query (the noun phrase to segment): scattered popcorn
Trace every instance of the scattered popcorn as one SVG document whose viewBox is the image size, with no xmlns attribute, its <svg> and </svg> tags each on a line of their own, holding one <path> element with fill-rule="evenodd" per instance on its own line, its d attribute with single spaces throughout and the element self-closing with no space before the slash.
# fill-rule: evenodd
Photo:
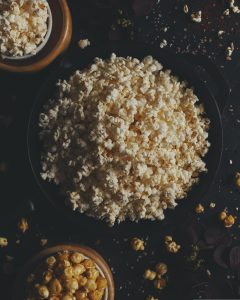
<svg viewBox="0 0 240 300">
<path fill-rule="evenodd" d="M 197 12 L 191 14 L 191 19 L 193 22 L 200 23 L 202 20 L 202 12 L 201 11 L 197 11 Z"/>
<path fill-rule="evenodd" d="M 232 43 L 231 42 L 230 46 L 227 47 L 226 52 L 226 58 L 227 60 L 231 60 L 233 58 L 231 58 L 234 51 L 234 44 Z M 231 165 L 231 162 L 230 163 Z"/>
<path fill-rule="evenodd" d="M 165 245 L 168 252 L 172 253 L 176 253 L 180 250 L 181 246 L 176 243 L 171 236 L 166 236 L 165 239 Z"/>
<path fill-rule="evenodd" d="M 224 226 L 227 228 L 229 228 L 233 226 L 235 222 L 235 217 L 231 216 L 233 215 L 228 215 L 224 220 Z"/>
<path fill-rule="evenodd" d="M 21 232 L 24 233 L 29 229 L 29 227 L 27 219 L 23 218 L 22 217 L 18 224 L 18 227 Z"/>
<path fill-rule="evenodd" d="M 167 284 L 167 283 L 166 279 L 162 278 L 160 279 L 156 279 L 154 282 L 154 287 L 157 289 L 161 290 L 165 288 Z"/>
<path fill-rule="evenodd" d="M 223 221 L 225 227 L 228 228 L 232 227 L 235 223 L 235 217 L 230 214 L 229 214 L 225 211 L 227 210 L 223 211 L 219 214 L 219 218 L 222 222 Z"/>
<path fill-rule="evenodd" d="M 131 243 L 133 250 L 138 251 L 144 251 L 145 247 L 144 245 L 144 241 L 138 238 L 133 238 L 131 242 Z"/>
<path fill-rule="evenodd" d="M 153 271 L 149 269 L 147 269 L 144 274 L 144 276 L 143 274 L 144 279 L 149 280 L 151 281 L 155 279 L 157 275 L 156 272 Z"/>
<path fill-rule="evenodd" d="M 93 64 L 81 71 L 76 71 L 69 80 L 60 81 L 57 85 L 59 89 L 58 97 L 44 106 L 44 112 L 40 114 L 39 124 L 41 128 L 40 136 L 44 150 L 41 158 L 42 178 L 60 185 L 73 209 L 98 219 L 105 219 L 111 226 L 128 218 L 133 221 L 137 221 L 141 219 L 160 220 L 164 219 L 164 210 L 168 208 L 174 208 L 177 204 L 176 200 L 184 198 L 193 184 L 197 182 L 199 173 L 207 171 L 205 163 L 202 159 L 206 154 L 210 145 L 208 139 L 209 120 L 203 117 L 204 109 L 202 105 L 197 105 L 198 99 L 192 89 L 188 88 L 186 82 L 181 82 L 168 70 L 163 72 L 161 64 L 150 56 L 145 57 L 142 61 L 132 57 L 123 58 L 112 54 L 111 58 L 107 60 L 96 58 Z"/>
<path fill-rule="evenodd" d="M 160 48 L 163 48 L 167 46 L 167 41 L 164 39 L 160 44 Z"/>
<path fill-rule="evenodd" d="M 1 237 L 0 238 L 0 248 L 6 247 L 8 245 L 8 241 L 7 238 Z"/>
<path fill-rule="evenodd" d="M 225 32 L 226 31 L 220 30 L 218 32 L 218 37 L 221 37 Z"/>
<path fill-rule="evenodd" d="M 225 9 L 227 10 L 224 10 L 223 15 L 229 16 L 228 15 L 230 14 L 230 10 L 229 9 Z"/>
<path fill-rule="evenodd" d="M 219 219 L 222 221 L 227 217 L 227 215 L 226 211 L 222 211 L 219 215 Z"/>
<path fill-rule="evenodd" d="M 189 9 L 188 5 L 185 4 L 183 7 L 183 10 L 186 15 L 189 11 Z"/>
<path fill-rule="evenodd" d="M 198 204 L 195 208 L 195 212 L 198 214 L 200 214 L 204 213 L 204 209 L 205 210 L 202 204 Z"/>
<path fill-rule="evenodd" d="M 40 44 L 44 41 L 45 36 L 47 32 L 47 21 L 49 16 L 48 11 L 48 4 L 46 0 L 37 0 L 33 1 L 29 0 L 7 0 L 5 1 L 0 1 L 0 53 L 5 55 L 12 56 L 22 56 L 30 54 L 35 54 L 38 46 Z"/>
<path fill-rule="evenodd" d="M 147 300 L 158 300 L 158 299 L 150 295 L 147 297 Z"/>
<path fill-rule="evenodd" d="M 90 41 L 87 39 L 80 39 L 78 43 L 79 47 L 82 49 L 86 48 L 86 47 L 90 46 Z"/>
<path fill-rule="evenodd" d="M 240 186 L 240 174 L 238 171 L 235 175 L 235 183 L 239 188 Z"/>
<path fill-rule="evenodd" d="M 41 239 L 40 241 L 40 245 L 43 247 L 47 245 L 48 241 L 47 239 Z"/>
<path fill-rule="evenodd" d="M 211 207 L 209 208 L 213 208 L 212 209 L 216 207 L 216 203 L 212 202 L 211 202 L 209 206 Z"/>
<path fill-rule="evenodd" d="M 166 274 L 168 270 L 167 265 L 164 263 L 161 262 L 156 265 L 156 270 L 157 274 L 161 275 L 161 276 Z"/>
</svg>

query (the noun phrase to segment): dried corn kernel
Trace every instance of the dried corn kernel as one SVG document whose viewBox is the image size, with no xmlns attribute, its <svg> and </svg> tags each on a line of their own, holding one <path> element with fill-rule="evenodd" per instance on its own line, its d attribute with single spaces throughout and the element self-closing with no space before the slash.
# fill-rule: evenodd
<svg viewBox="0 0 240 300">
<path fill-rule="evenodd" d="M 153 271 L 149 269 L 147 269 L 146 271 L 145 269 L 144 276 L 143 274 L 144 279 L 149 280 L 154 280 L 156 277 L 156 272 Z"/>
<path fill-rule="evenodd" d="M 144 241 L 138 238 L 133 238 L 131 242 L 131 243 L 133 250 L 138 251 L 143 251 L 145 249 L 144 242 Z"/>
</svg>

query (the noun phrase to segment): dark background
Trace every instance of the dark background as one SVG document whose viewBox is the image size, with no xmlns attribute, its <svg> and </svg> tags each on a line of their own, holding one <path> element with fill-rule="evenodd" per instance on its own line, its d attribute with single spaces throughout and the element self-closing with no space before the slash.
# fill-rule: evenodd
<svg viewBox="0 0 240 300">
<path fill-rule="evenodd" d="M 240 64 L 240 53 L 238 47 L 240 43 L 240 15 L 231 13 L 229 17 L 223 17 L 222 12 L 227 7 L 225 1 L 181 1 L 165 0 L 157 1 L 78 0 L 68 1 L 73 16 L 73 38 L 69 50 L 45 70 L 37 74 L 16 76 L 0 72 L 0 227 L 0 236 L 8 236 L 9 246 L 0 250 L 1 273 L 0 277 L 1 299 L 10 299 L 11 286 L 16 272 L 32 254 L 41 249 L 39 239 L 48 238 L 48 245 L 64 242 L 76 242 L 90 246 L 100 252 L 109 263 L 113 270 L 116 287 L 116 299 L 145 299 L 150 293 L 161 299 L 191 299 L 200 295 L 206 298 L 239 298 L 236 293 L 237 280 L 234 273 L 229 267 L 229 254 L 232 247 L 239 244 L 239 190 L 234 183 L 235 172 L 240 170 L 240 106 L 239 102 Z M 29 165 L 26 148 L 26 132 L 29 115 L 36 93 L 48 75 L 60 65 L 67 63 L 73 57 L 81 57 L 82 50 L 78 48 L 77 41 L 82 38 L 88 38 L 94 47 L 110 40 L 132 40 L 158 46 L 164 38 L 168 41 L 167 49 L 175 53 L 203 54 L 210 59 L 218 66 L 229 85 L 231 93 L 222 116 L 224 131 L 224 149 L 221 167 L 215 182 L 207 195 L 200 199 L 192 199 L 191 203 L 183 203 L 175 210 L 170 219 L 161 223 L 134 225 L 125 224 L 112 228 L 106 227 L 104 231 L 90 230 L 83 225 L 70 224 L 47 203 L 36 185 Z M 166 261 L 169 267 L 169 286 L 162 292 L 155 291 L 152 284 L 141 279 L 146 267 L 153 267 L 159 261 Z M 194 272 L 186 262 L 191 243 L 200 240 L 201 256 L 205 261 L 202 268 Z M 217 214 L 226 207 L 238 219 L 232 230 L 225 230 L 217 220 Z M 170 255 L 164 250 L 163 239 L 165 234 L 171 234 L 183 247 L 178 255 Z M 203 16 L 202 24 L 192 23 L 188 15 L 183 14 L 182 7 L 184 3 L 189 4 L 190 11 L 202 10 Z M 130 246 L 130 239 L 135 236 L 143 237 L 147 244 L 145 252 L 140 254 L 133 251 Z M 20 234 L 17 229 L 18 219 L 24 216 L 28 218 L 31 230 L 24 234 Z M 234 41 L 235 49 L 231 62 L 225 59 L 225 48 Z M 199 218 L 194 212 L 194 206 L 199 202 L 205 205 L 205 214 Z M 6 272 L 6 255 L 14 256 L 13 272 Z M 131 25 L 125 28 L 118 24 L 119 17 L 131 20 Z M 220 29 L 226 32 L 220 40 L 217 34 Z M 216 202 L 216 208 L 211 210 L 208 206 L 210 202 Z M 209 277 L 206 273 L 207 268 L 213 274 Z"/>
</svg>

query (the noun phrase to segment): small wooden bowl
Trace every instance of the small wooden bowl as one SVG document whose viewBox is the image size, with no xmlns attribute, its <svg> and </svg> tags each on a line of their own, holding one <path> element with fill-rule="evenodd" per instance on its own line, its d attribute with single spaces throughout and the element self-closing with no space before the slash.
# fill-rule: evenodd
<svg viewBox="0 0 240 300">
<path fill-rule="evenodd" d="M 69 45 L 71 40 L 72 34 L 72 20 L 69 8 L 66 0 L 48 0 L 48 3 L 51 10 L 52 16 L 52 29 L 51 34 L 46 44 L 41 51 L 40 51 L 35 55 L 28 58 L 14 60 L 12 59 L 4 58 L 4 59 L 0 57 L 0 69 L 6 71 L 17 73 L 31 73 L 39 71 L 46 67 L 64 51 Z"/>
<path fill-rule="evenodd" d="M 114 288 L 114 282 L 111 270 L 105 260 L 96 252 L 92 249 L 84 246 L 68 244 L 60 245 L 45 249 L 37 254 L 26 263 L 22 270 L 17 277 L 14 287 L 12 300 L 25 300 L 26 296 L 25 295 L 25 289 L 27 277 L 31 274 L 42 261 L 49 256 L 53 255 L 60 251 L 68 250 L 69 251 L 78 252 L 91 259 L 94 261 L 102 274 L 107 280 L 108 284 L 106 291 L 105 296 L 102 300 L 114 300 L 115 291 Z"/>
</svg>

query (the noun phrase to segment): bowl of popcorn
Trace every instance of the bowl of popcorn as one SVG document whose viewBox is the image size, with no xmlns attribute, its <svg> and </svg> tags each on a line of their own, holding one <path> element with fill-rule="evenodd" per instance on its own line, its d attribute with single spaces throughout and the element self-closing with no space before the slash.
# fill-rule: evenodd
<svg viewBox="0 0 240 300">
<path fill-rule="evenodd" d="M 87 220 L 83 215 L 93 218 L 99 223 L 105 220 L 111 227 L 126 220 L 138 222 L 142 220 L 158 221 L 163 220 L 168 209 L 174 209 L 181 200 L 192 199 L 204 194 L 211 184 L 218 168 L 222 151 L 222 131 L 220 114 L 214 99 L 190 67 L 170 54 L 162 53 L 158 49 L 122 44 L 113 44 L 97 49 L 87 49 L 72 69 L 66 70 L 59 69 L 46 83 L 36 99 L 30 118 L 28 136 L 29 157 L 34 174 L 43 193 L 59 212 L 69 216 L 68 220 Z"/>
<path fill-rule="evenodd" d="M 43 49 L 49 39 L 52 29 L 52 13 L 47 1 L 43 0 L 32 1 L 28 0 L 18 0 L 14 1 L 7 1 L 0 4 L 0 9 L 1 13 L 0 18 L 0 52 L 3 59 L 26 59 L 35 55 Z"/>
<path fill-rule="evenodd" d="M 40 70 L 45 67 L 57 57 L 68 45 L 70 41 L 72 29 L 71 17 L 66 1 L 38 0 L 34 1 L 30 0 L 7 0 L 0 3 L 0 69 L 15 72 L 34 72 Z"/>
<path fill-rule="evenodd" d="M 61 300 L 114 300 L 114 284 L 112 274 L 105 260 L 97 253 L 93 250 L 84 246 L 72 245 L 61 245 L 43 250 L 28 262 L 19 276 L 16 282 L 13 299 L 19 299 L 36 300 L 40 299 Z"/>
</svg>

